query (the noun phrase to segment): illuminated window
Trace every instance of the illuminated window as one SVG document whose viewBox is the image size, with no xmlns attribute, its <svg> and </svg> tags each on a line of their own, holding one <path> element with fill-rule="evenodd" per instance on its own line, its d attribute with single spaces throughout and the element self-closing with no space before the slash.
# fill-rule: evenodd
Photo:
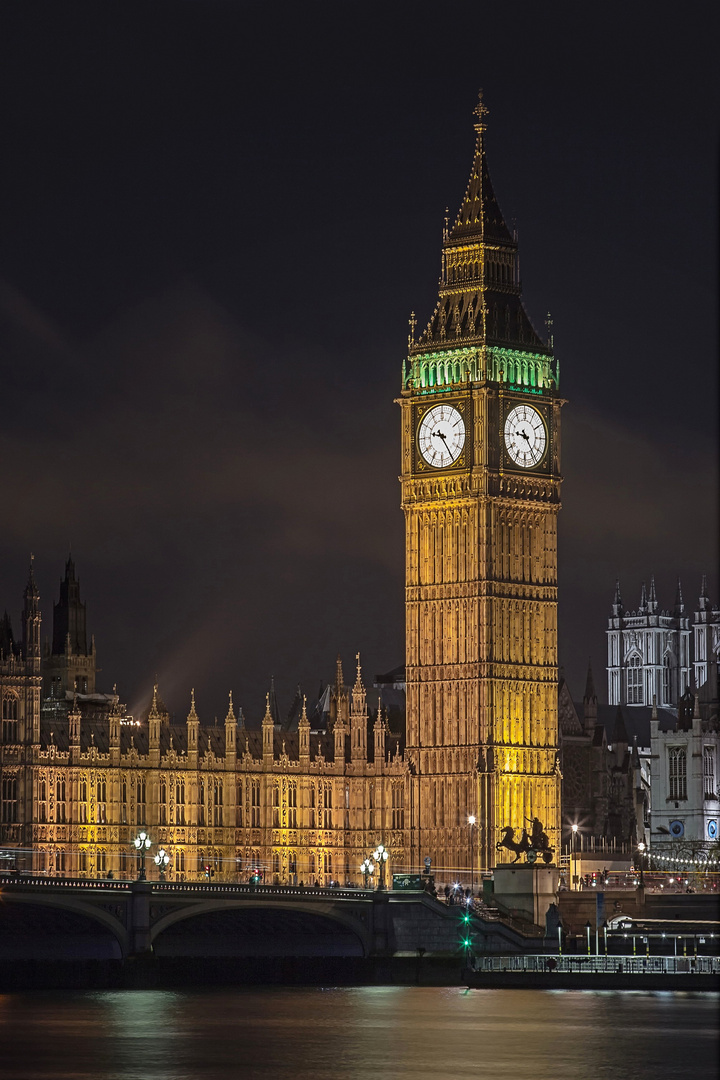
<svg viewBox="0 0 720 1080">
<path fill-rule="evenodd" d="M 177 849 L 175 853 L 175 868 L 176 874 L 180 874 L 184 875 L 185 871 L 185 851 L 181 849 Z"/>
<path fill-rule="evenodd" d="M 137 782 L 136 789 L 136 824 L 141 825 L 146 823 L 146 782 L 143 780 Z"/>
<path fill-rule="evenodd" d="M 260 783 L 258 779 L 251 782 L 251 827 L 260 827 Z"/>
<path fill-rule="evenodd" d="M 627 698 L 628 704 L 643 704 L 643 690 L 642 685 L 643 673 L 641 657 L 636 653 L 628 660 L 627 673 Z"/>
<path fill-rule="evenodd" d="M 97 817 L 97 823 L 102 824 L 106 824 L 107 820 L 106 805 L 106 782 L 104 778 L 97 781 L 96 789 Z"/>
<path fill-rule="evenodd" d="M 98 875 L 103 875 L 106 873 L 107 863 L 106 851 L 98 850 L 96 858 L 96 871 Z"/>
<path fill-rule="evenodd" d="M 121 799 L 122 807 L 121 805 L 122 824 L 126 824 L 128 820 L 127 803 L 127 796 L 128 792 L 127 783 L 124 778 L 121 785 Z"/>
<path fill-rule="evenodd" d="M 64 779 L 58 779 L 56 783 L 56 796 L 55 819 L 56 823 L 66 823 L 66 802 L 65 798 L 66 792 L 66 785 Z"/>
<path fill-rule="evenodd" d="M 44 824 L 47 820 L 47 786 L 45 780 L 41 779 L 38 785 L 38 821 Z"/>
<path fill-rule="evenodd" d="M 223 826 L 223 788 L 221 780 L 214 783 L 213 800 L 213 820 L 214 826 Z"/>
<path fill-rule="evenodd" d="M 272 871 L 274 876 L 279 878 L 280 870 L 280 857 L 279 853 L 274 852 L 272 858 Z"/>
<path fill-rule="evenodd" d="M 392 829 L 404 829 L 404 791 L 402 785 L 397 784 L 392 786 Z"/>
<path fill-rule="evenodd" d="M 16 743 L 18 736 L 17 731 L 18 727 L 17 723 L 18 717 L 18 698 L 13 694 L 6 694 L 2 700 L 2 737 L 3 743 Z"/>
<path fill-rule="evenodd" d="M 297 875 L 297 852 L 290 852 L 289 857 L 289 873 L 293 875 Z"/>
<path fill-rule="evenodd" d="M 198 825 L 203 826 L 205 825 L 206 818 L 205 813 L 205 782 L 201 781 L 199 785 L 198 810 Z"/>
<path fill-rule="evenodd" d="M 167 784 L 165 781 L 161 781 L 159 788 L 159 824 L 163 826 L 167 824 Z"/>
<path fill-rule="evenodd" d="M 671 800 L 687 799 L 686 748 L 669 748 L 669 796 Z"/>
<path fill-rule="evenodd" d="M 241 780 L 237 783 L 236 794 L 236 823 L 237 827 L 242 827 L 244 824 L 243 811 L 243 800 L 244 790 L 243 781 Z"/>
<path fill-rule="evenodd" d="M 277 782 L 273 784 L 272 793 L 272 825 L 275 829 L 280 827 L 280 792 L 279 785 Z"/>
<path fill-rule="evenodd" d="M 332 787 L 329 783 L 323 785 L 322 792 L 323 820 L 323 828 L 330 829 L 333 827 L 332 812 L 333 799 L 332 798 Z"/>
<path fill-rule="evenodd" d="M 703 766 L 704 788 L 704 799 L 715 800 L 717 797 L 715 786 L 715 752 L 713 746 L 705 746 L 703 749 Z"/>
<path fill-rule="evenodd" d="M 184 781 L 177 781 L 175 787 L 175 819 L 177 825 L 185 825 L 185 785 Z"/>
<path fill-rule="evenodd" d="M 81 824 L 87 824 L 88 820 L 88 788 L 86 780 L 81 780 L 79 784 L 79 820 Z"/>
<path fill-rule="evenodd" d="M 310 790 L 310 828 L 316 828 L 316 790 L 314 785 L 311 785 Z"/>
<path fill-rule="evenodd" d="M 0 803 L 0 818 L 3 823 L 11 824 L 16 823 L 18 819 L 17 804 L 17 778 L 4 776 L 2 780 Z"/>
<path fill-rule="evenodd" d="M 288 827 L 293 829 L 297 827 L 297 784 L 291 781 L 288 786 Z"/>
</svg>

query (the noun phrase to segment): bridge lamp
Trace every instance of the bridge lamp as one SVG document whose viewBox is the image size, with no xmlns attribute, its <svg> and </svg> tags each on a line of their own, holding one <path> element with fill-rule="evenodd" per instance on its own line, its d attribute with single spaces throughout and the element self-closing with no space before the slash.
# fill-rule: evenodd
<svg viewBox="0 0 720 1080">
<path fill-rule="evenodd" d="M 366 858 L 361 865 L 360 870 L 365 879 L 365 888 L 369 889 L 369 878 L 374 872 L 375 866 L 371 859 Z"/>
<path fill-rule="evenodd" d="M 162 847 L 154 858 L 154 862 L 158 866 L 160 874 L 160 880 L 165 881 L 165 872 L 170 861 L 170 857 Z"/>
<path fill-rule="evenodd" d="M 576 889 L 579 889 L 579 882 L 577 870 L 577 844 L 578 826 L 575 822 L 571 827 L 572 831 L 571 871 L 571 875 L 572 879 L 571 884 L 571 889 L 574 883 Z"/>
<path fill-rule="evenodd" d="M 474 896 L 474 827 L 476 823 L 476 817 L 471 814 L 467 819 L 470 831 L 470 851 L 471 873 L 471 901 Z"/>
<path fill-rule="evenodd" d="M 378 889 L 381 890 L 385 888 L 385 868 L 389 855 L 388 851 L 380 843 L 373 854 L 373 857 L 380 868 L 380 880 L 378 885 Z"/>
<path fill-rule="evenodd" d="M 149 835 L 143 830 L 139 834 L 134 841 L 134 845 L 138 853 L 138 859 L 139 863 L 138 872 L 138 880 L 146 880 L 145 863 L 145 856 L 146 852 L 151 846 L 152 842 Z"/>
</svg>

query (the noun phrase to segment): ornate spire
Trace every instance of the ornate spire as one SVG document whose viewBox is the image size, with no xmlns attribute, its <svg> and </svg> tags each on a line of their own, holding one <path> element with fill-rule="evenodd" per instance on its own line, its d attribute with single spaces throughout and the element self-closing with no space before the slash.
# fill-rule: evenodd
<svg viewBox="0 0 720 1080">
<path fill-rule="evenodd" d="M 704 611 L 709 609 L 710 603 L 707 586 L 707 581 L 706 574 L 703 573 L 701 582 L 699 600 L 699 610 Z"/>
<path fill-rule="evenodd" d="M 653 614 L 657 612 L 657 600 L 656 595 L 654 573 L 650 580 L 650 591 L 648 605 L 648 609 L 649 613 Z"/>
<path fill-rule="evenodd" d="M 647 613 L 648 609 L 647 592 L 646 588 L 646 584 L 643 580 L 641 590 L 640 604 L 638 610 L 639 613 Z"/>
<path fill-rule="evenodd" d="M 356 680 L 354 686 L 354 691 L 361 691 L 364 689 L 361 674 L 360 654 L 359 651 L 356 655 Z"/>
<path fill-rule="evenodd" d="M 232 690 L 229 693 L 229 698 L 228 711 L 225 718 L 225 723 L 235 724 L 237 721 L 233 706 Z"/>
<path fill-rule="evenodd" d="M 339 696 L 344 690 L 344 677 L 341 657 L 339 653 L 338 653 L 336 661 L 336 691 Z"/>
<path fill-rule="evenodd" d="M 301 715 L 299 720 L 299 724 L 305 725 L 309 725 L 309 720 L 307 714 L 306 708 L 307 698 L 305 694 L 303 694 Z"/>
<path fill-rule="evenodd" d="M 484 351 L 487 346 L 518 349 L 548 357 L 552 355 L 552 348 L 536 333 L 524 309 L 521 297 L 516 240 L 506 224 L 494 193 L 485 156 L 484 138 L 488 111 L 481 92 L 474 111 L 476 142 L 470 176 L 458 213 L 450 229 L 446 220 L 443 236 L 442 272 L 438 304 L 428 325 L 417 340 L 412 336 L 411 355 L 418 355 L 442 343 L 443 348 L 475 344 Z M 548 368 L 546 373 L 548 380 L 553 379 Z M 488 377 L 495 378 L 497 373 L 488 373 Z"/>
<path fill-rule="evenodd" d="M 191 691 L 191 699 L 190 710 L 187 717 L 187 722 L 200 721 L 196 710 L 195 694 L 194 687 Z"/>
<path fill-rule="evenodd" d="M 616 580 L 614 597 L 612 607 L 612 613 L 614 617 L 620 617 L 623 612 L 623 606 L 620 591 L 619 577 Z"/>
<path fill-rule="evenodd" d="M 153 687 L 153 692 L 151 705 L 149 713 L 149 718 L 159 718 L 158 701 L 158 685 L 156 681 Z"/>
<path fill-rule="evenodd" d="M 266 692 L 266 708 L 265 713 L 263 717 L 263 724 L 269 723 L 272 724 L 273 722 L 273 718 L 270 705 L 270 692 Z"/>
<path fill-rule="evenodd" d="M 591 660 L 589 657 L 585 692 L 583 700 L 585 702 L 597 702 L 597 697 L 595 689 L 591 664 Z"/>
</svg>

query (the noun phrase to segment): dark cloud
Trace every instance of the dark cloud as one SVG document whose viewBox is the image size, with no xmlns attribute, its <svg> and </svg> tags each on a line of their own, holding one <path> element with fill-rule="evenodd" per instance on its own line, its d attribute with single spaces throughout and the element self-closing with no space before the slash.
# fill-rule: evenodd
<svg viewBox="0 0 720 1080">
<path fill-rule="evenodd" d="M 476 4 L 369 6 L 361 14 L 324 5 L 287 11 L 278 20 L 269 5 L 156 3 L 109 8 L 28 4 L 3 12 L 3 186 L 7 211 L 0 253 L 1 384 L 0 599 L 17 620 L 29 551 L 35 550 L 47 627 L 67 547 L 73 546 L 106 687 L 114 683 L 135 709 L 157 676 L 169 705 L 183 714 L 193 684 L 205 713 L 224 715 L 228 689 L 256 721 L 271 673 L 288 705 L 298 680 L 310 692 L 332 674 L 335 654 L 361 651 L 370 675 L 403 659 L 403 525 L 399 502 L 399 383 L 409 311 L 425 322 L 435 302 L 443 208 L 458 206 L 470 168 L 474 96 L 482 83 L 490 108 L 489 149 L 494 186 L 507 219 L 519 218 L 524 293 L 537 327 L 552 309 L 565 407 L 563 509 L 560 520 L 561 659 L 576 691 L 591 652 L 602 687 L 605 621 L 616 574 L 630 606 L 648 574 L 656 573 L 662 605 L 671 605 L 678 571 L 690 607 L 704 569 L 717 600 L 716 251 L 716 86 L 713 47 L 684 22 L 614 4 L 588 25 L 588 12 L 521 4 L 497 12 Z M 453 61 L 440 62 L 451 35 Z"/>
</svg>

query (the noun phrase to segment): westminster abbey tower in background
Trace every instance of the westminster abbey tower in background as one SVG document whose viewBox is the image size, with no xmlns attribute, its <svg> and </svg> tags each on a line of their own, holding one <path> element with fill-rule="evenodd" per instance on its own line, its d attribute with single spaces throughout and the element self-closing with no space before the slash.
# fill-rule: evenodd
<svg viewBox="0 0 720 1080">
<path fill-rule="evenodd" d="M 265 716 L 249 726 L 230 700 L 222 724 L 204 723 L 188 685 L 188 715 L 181 723 L 172 722 L 156 690 L 145 716 L 128 717 L 117 693 L 97 693 L 95 642 L 89 643 L 74 565 L 69 560 L 54 617 L 52 643 L 41 649 L 39 596 L 31 571 L 19 639 L 6 616 L 0 627 L 0 695 L 2 706 L 0 850 L 17 853 L 22 868 L 78 875 L 133 874 L 134 838 L 142 826 L 172 857 L 167 876 L 192 880 L 208 872 L 232 878 L 258 870 L 278 882 L 360 880 L 360 864 L 379 842 L 391 852 L 388 870 L 419 870 L 427 857 L 442 876 L 487 870 L 510 853 L 495 850 L 502 829 L 539 816 L 557 852 L 561 836 L 557 720 L 557 515 L 560 505 L 560 400 L 553 348 L 535 333 L 522 304 L 516 239 L 507 228 L 493 192 L 485 156 L 485 107 L 475 109 L 477 139 L 469 184 L 455 222 L 445 224 L 439 301 L 427 327 L 416 339 L 414 316 L 402 385 L 402 501 L 406 522 L 406 732 L 391 735 L 385 714 L 369 706 L 358 659 L 353 685 L 346 685 L 340 663 L 320 711 L 299 704 L 291 722 L 281 723 L 269 695 Z"/>
</svg>

